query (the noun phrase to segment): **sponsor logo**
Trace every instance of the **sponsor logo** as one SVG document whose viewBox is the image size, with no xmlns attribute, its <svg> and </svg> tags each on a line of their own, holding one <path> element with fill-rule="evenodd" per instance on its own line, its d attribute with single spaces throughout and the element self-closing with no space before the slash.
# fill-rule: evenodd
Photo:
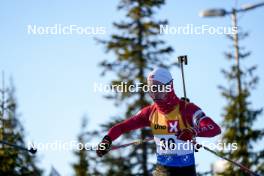
<svg viewBox="0 0 264 176">
<path fill-rule="evenodd" d="M 154 129 L 166 129 L 166 126 L 164 125 L 165 126 L 156 124 L 154 125 Z"/>
<path fill-rule="evenodd" d="M 167 120 L 168 128 L 168 132 L 171 133 L 176 133 L 179 129 L 179 124 L 178 126 L 179 122 L 178 120 L 169 120 L 168 122 Z"/>
</svg>

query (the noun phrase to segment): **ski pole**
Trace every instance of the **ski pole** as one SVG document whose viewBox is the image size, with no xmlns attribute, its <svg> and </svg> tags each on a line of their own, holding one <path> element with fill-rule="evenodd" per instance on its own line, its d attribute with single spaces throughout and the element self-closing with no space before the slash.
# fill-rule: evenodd
<svg viewBox="0 0 264 176">
<path fill-rule="evenodd" d="M 110 151 L 120 149 L 120 148 L 124 148 L 128 146 L 134 145 L 138 145 L 146 142 L 151 141 L 155 138 L 151 137 L 149 138 L 148 138 L 141 140 L 136 140 L 130 143 L 125 144 L 117 146 L 112 146 L 110 150 Z"/>
<path fill-rule="evenodd" d="M 29 152 L 33 154 L 35 154 L 37 151 L 38 150 L 32 147 L 29 149 L 28 148 L 13 144 L 9 143 L 5 141 L 0 140 L 0 142 L 1 144 L 9 146 L 14 148 L 17 149 Z"/>
<path fill-rule="evenodd" d="M 194 148 L 200 149 L 198 148 L 202 148 L 211 153 L 231 163 L 234 165 L 238 166 L 241 170 L 251 175 L 256 176 L 261 176 L 256 173 L 250 170 L 250 169 L 243 165 L 224 156 L 222 156 L 216 152 L 207 147 L 202 145 L 195 142 L 193 142 L 191 143 L 197 147 Z M 111 151 L 127 147 L 127 146 L 136 145 L 142 144 L 142 143 L 151 141 L 155 138 L 151 137 L 149 138 L 147 138 L 143 140 L 136 140 L 130 143 L 125 144 L 117 146 L 112 146 L 110 150 Z"/>
<path fill-rule="evenodd" d="M 234 165 L 238 166 L 241 170 L 245 172 L 251 174 L 249 175 L 257 176 L 261 176 L 256 173 L 252 171 L 248 168 L 245 166 L 241 164 L 226 157 L 219 154 L 215 151 L 214 151 L 207 147 L 197 143 L 193 142 L 191 142 L 195 145 L 197 145 L 197 148 L 202 148 L 211 153 L 231 163 Z"/>
<path fill-rule="evenodd" d="M 178 59 L 179 65 L 180 63 L 181 71 L 183 85 L 184 97 L 184 98 L 187 102 L 188 101 L 186 92 L 185 81 L 184 75 L 183 62 L 186 66 L 187 64 L 187 55 L 182 55 L 184 56 L 179 56 Z"/>
</svg>

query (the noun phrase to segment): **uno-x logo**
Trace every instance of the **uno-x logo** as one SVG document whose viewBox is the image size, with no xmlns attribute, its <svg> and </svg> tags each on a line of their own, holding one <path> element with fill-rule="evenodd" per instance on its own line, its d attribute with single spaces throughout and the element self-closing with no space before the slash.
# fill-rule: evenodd
<svg viewBox="0 0 264 176">
<path fill-rule="evenodd" d="M 178 125 L 179 121 L 177 120 L 169 120 L 167 121 L 168 127 L 168 132 L 171 133 L 175 133 L 179 130 L 179 126 Z"/>
<path fill-rule="evenodd" d="M 155 124 L 154 129 L 166 129 L 166 126 L 165 125 L 163 126 L 164 125 Z"/>
</svg>

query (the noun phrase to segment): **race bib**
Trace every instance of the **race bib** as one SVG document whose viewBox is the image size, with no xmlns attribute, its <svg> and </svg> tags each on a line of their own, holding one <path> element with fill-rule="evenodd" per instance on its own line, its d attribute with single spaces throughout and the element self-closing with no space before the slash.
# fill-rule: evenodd
<svg viewBox="0 0 264 176">
<path fill-rule="evenodd" d="M 154 139 L 156 144 L 157 154 L 162 155 L 173 155 L 180 156 L 189 154 L 193 153 L 193 147 L 191 143 L 180 140 L 173 134 L 174 135 L 154 135 Z"/>
</svg>

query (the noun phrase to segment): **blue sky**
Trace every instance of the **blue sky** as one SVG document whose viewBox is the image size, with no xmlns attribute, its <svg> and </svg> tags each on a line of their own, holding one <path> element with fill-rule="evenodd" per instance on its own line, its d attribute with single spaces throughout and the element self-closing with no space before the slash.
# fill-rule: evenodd
<svg viewBox="0 0 264 176">
<path fill-rule="evenodd" d="M 35 1 L 31 0 L 21 1 L 20 0 L 0 1 L 0 19 L 1 23 L 0 34 L 0 70 L 3 70 L 8 78 L 12 77 L 14 81 L 22 122 L 26 130 L 27 140 L 38 142 L 51 142 L 57 140 L 66 141 L 75 140 L 79 130 L 81 117 L 85 114 L 89 117 L 89 129 L 97 129 L 101 123 L 108 121 L 110 116 L 117 115 L 123 111 L 114 106 L 112 102 L 104 99 L 101 93 L 94 93 L 93 88 L 94 81 L 106 83 L 111 79 L 111 75 L 100 77 L 101 69 L 97 66 L 102 59 L 113 58 L 114 54 L 105 54 L 103 47 L 94 41 L 94 37 L 107 39 L 113 30 L 112 22 L 122 19 L 124 13 L 116 10 L 118 1 L 87 1 L 83 0 L 73 1 L 57 0 Z M 165 35 L 161 37 L 176 50 L 170 57 L 174 61 L 180 54 L 189 54 L 189 64 L 186 68 L 186 79 L 187 93 L 191 100 L 197 104 L 219 124 L 222 120 L 221 115 L 225 101 L 221 96 L 217 86 L 226 83 L 219 69 L 227 68 L 231 63 L 225 60 L 223 54 L 232 44 L 224 35 Z M 216 7 L 230 9 L 234 6 L 234 1 L 206 0 L 193 1 L 189 0 L 183 1 L 169 0 L 158 12 L 156 18 L 168 20 L 171 26 L 191 24 L 196 25 L 230 26 L 231 22 L 230 17 L 218 18 L 200 18 L 197 13 L 203 9 Z M 254 91 L 251 98 L 254 107 L 263 107 L 264 93 L 263 95 L 264 84 L 262 75 L 264 75 L 264 63 L 262 58 L 263 44 L 264 39 L 263 30 L 264 25 L 261 21 L 264 17 L 264 7 L 239 16 L 239 24 L 246 30 L 250 32 L 250 37 L 241 42 L 248 50 L 252 51 L 252 55 L 243 63 L 243 67 L 247 67 L 254 63 L 258 65 L 257 73 L 260 77 L 258 88 Z M 51 26 L 55 24 L 87 26 L 102 26 L 106 28 L 106 34 L 93 36 L 69 35 L 27 35 L 27 28 L 29 24 L 35 25 Z M 40 151 L 38 155 L 40 162 L 40 166 L 49 171 L 51 164 L 63 175 L 71 175 L 72 171 L 69 164 L 75 161 L 71 151 Z M 219 159 L 204 151 L 200 151 L 196 156 L 199 171 L 205 171 L 209 169 L 210 163 Z M 179 96 L 183 96 L 179 69 L 173 68 L 172 73 L 174 77 L 175 91 Z M 251 1 L 240 0 L 238 4 L 244 4 Z M 258 123 L 257 127 L 263 127 L 262 123 Z M 217 137 L 210 140 L 216 141 Z M 259 122 L 264 120 L 262 116 Z"/>
</svg>

